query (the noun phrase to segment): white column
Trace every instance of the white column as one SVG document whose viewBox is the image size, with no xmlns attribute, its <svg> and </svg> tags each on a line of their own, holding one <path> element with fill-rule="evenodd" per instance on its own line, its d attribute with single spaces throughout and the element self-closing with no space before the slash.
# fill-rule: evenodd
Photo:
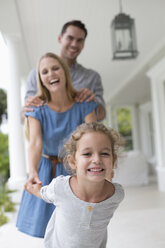
<svg viewBox="0 0 165 248">
<path fill-rule="evenodd" d="M 148 103 L 142 104 L 140 106 L 140 126 L 141 134 L 140 132 L 141 140 L 141 148 L 143 152 L 148 160 L 152 158 L 155 154 L 153 153 L 154 151 L 153 146 L 152 133 L 150 132 L 154 131 L 151 129 L 151 119 L 149 119 L 149 113 L 152 114 L 152 109 L 151 102 L 146 102 Z"/>
<path fill-rule="evenodd" d="M 107 122 L 109 127 L 112 127 L 112 114 L 111 105 L 108 104 L 106 107 L 106 114 Z"/>
<path fill-rule="evenodd" d="M 20 45 L 19 37 L 15 36 L 7 36 L 6 39 L 8 49 L 9 53 L 9 69 L 10 77 L 8 91 L 8 113 L 9 135 L 9 145 L 10 167 L 10 177 L 8 181 L 9 188 L 14 189 L 22 189 L 25 181 L 26 175 L 26 170 L 24 153 L 23 130 L 20 120 L 21 104 L 21 99 L 20 95 L 21 85 L 20 73 L 19 68 L 20 68 L 19 53 L 18 53 Z"/>
<path fill-rule="evenodd" d="M 140 150 L 140 142 L 139 138 L 140 140 L 139 127 L 139 109 L 137 105 L 132 105 L 131 108 L 132 124 L 132 130 L 133 140 L 133 144 L 134 150 Z"/>
<path fill-rule="evenodd" d="M 160 191 L 165 191 L 165 59 L 163 59 L 147 73 L 151 80 L 151 92 L 152 96 L 153 112 L 153 116 L 155 140 L 155 145 L 156 159 L 157 169 L 156 167 L 158 178 L 158 186 Z"/>
</svg>

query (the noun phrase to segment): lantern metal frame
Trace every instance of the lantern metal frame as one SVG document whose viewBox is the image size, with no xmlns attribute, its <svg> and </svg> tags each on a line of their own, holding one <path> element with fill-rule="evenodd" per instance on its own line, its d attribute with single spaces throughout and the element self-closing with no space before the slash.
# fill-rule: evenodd
<svg viewBox="0 0 165 248">
<path fill-rule="evenodd" d="M 135 27 L 135 23 L 134 19 L 130 17 L 130 16 L 123 13 L 122 12 L 122 7 L 121 9 L 121 13 L 120 13 L 117 15 L 115 17 L 112 21 L 111 26 L 112 40 L 113 58 L 114 60 L 121 59 L 132 59 L 137 57 L 138 53 L 137 49 L 136 36 Z"/>
</svg>

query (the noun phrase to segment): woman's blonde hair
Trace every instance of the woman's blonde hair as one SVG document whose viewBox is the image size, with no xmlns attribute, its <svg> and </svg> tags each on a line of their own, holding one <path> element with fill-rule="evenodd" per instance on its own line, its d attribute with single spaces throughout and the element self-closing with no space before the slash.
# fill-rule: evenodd
<svg viewBox="0 0 165 248">
<path fill-rule="evenodd" d="M 41 61 L 45 58 L 52 58 L 58 61 L 59 63 L 62 67 L 64 71 L 66 79 L 66 92 L 69 99 L 69 100 L 73 101 L 75 99 L 77 92 L 74 88 L 72 84 L 71 76 L 70 75 L 70 71 L 67 64 L 58 56 L 56 54 L 52 53 L 49 52 L 49 53 L 44 54 L 40 59 L 38 63 L 37 70 L 37 81 L 39 92 L 38 90 L 38 95 L 40 98 L 46 102 L 48 102 L 52 99 L 50 99 L 50 94 L 46 87 L 44 86 L 40 76 L 40 70 L 39 72 L 40 66 Z"/>
<path fill-rule="evenodd" d="M 120 134 L 113 129 L 112 128 L 108 128 L 104 125 L 102 123 L 95 122 L 91 123 L 86 123 L 79 125 L 75 131 L 72 134 L 69 140 L 65 143 L 64 148 L 65 152 L 64 153 L 65 155 L 63 161 L 65 168 L 69 174 L 75 174 L 75 171 L 70 168 L 68 161 L 68 155 L 71 155 L 74 159 L 77 148 L 77 143 L 81 138 L 84 134 L 92 132 L 99 132 L 104 134 L 109 138 L 111 145 L 113 159 L 114 163 L 114 167 L 115 167 L 117 163 L 117 159 L 119 155 L 120 147 L 122 147 L 124 143 L 124 141 L 121 137 Z"/>
<path fill-rule="evenodd" d="M 51 99 L 50 94 L 46 87 L 44 86 L 40 76 L 40 72 L 39 70 L 41 61 L 45 58 L 52 58 L 58 61 L 62 67 L 64 71 L 66 79 L 66 92 L 69 99 L 69 100 L 74 101 L 77 93 L 76 89 L 73 87 L 71 78 L 70 73 L 70 71 L 67 65 L 60 57 L 53 53 L 49 53 L 51 52 L 44 54 L 39 60 L 37 68 L 37 79 L 38 91 L 37 96 L 38 94 L 39 98 L 46 102 L 49 102 Z M 28 122 L 26 117 L 25 126 L 25 135 L 28 140 L 29 140 L 29 127 Z"/>
</svg>

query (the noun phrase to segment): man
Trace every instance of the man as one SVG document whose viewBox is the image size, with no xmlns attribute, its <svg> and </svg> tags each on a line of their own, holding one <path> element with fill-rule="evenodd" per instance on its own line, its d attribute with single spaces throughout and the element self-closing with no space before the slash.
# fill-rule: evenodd
<svg viewBox="0 0 165 248">
<path fill-rule="evenodd" d="M 73 85 L 78 91 L 76 101 L 81 102 L 85 100 L 88 102 L 95 99 L 98 103 L 98 111 L 97 116 L 98 120 L 104 119 L 105 115 L 105 104 L 103 98 L 103 89 L 101 80 L 100 75 L 96 72 L 92 70 L 88 69 L 77 63 L 77 57 L 81 52 L 84 46 L 87 34 L 87 30 L 85 26 L 81 21 L 77 20 L 72 21 L 68 22 L 64 25 L 58 38 L 58 42 L 60 43 L 60 52 L 59 56 L 67 63 L 70 69 L 71 76 Z M 37 97 L 35 95 L 37 92 L 36 73 L 36 69 L 33 69 L 30 73 L 28 79 L 27 86 L 27 90 L 25 98 L 26 100 L 24 108 L 24 111 L 33 111 L 28 107 L 32 105 L 35 106 L 39 106 L 44 103 Z"/>
</svg>

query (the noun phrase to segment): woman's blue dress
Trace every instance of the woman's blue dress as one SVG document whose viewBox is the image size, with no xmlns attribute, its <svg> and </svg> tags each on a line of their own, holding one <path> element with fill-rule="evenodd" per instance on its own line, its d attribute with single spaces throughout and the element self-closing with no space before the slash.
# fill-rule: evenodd
<svg viewBox="0 0 165 248">
<path fill-rule="evenodd" d="M 66 140 L 70 133 L 74 131 L 78 125 L 84 123 L 84 118 L 95 109 L 97 108 L 97 104 L 93 101 L 88 103 L 85 102 L 81 103 L 75 103 L 70 109 L 65 112 L 60 113 L 54 111 L 50 108 L 46 104 L 41 107 L 37 108 L 33 107 L 34 111 L 32 112 L 26 112 L 26 116 L 31 116 L 35 118 L 40 121 L 42 129 L 43 151 L 42 153 L 48 155 L 58 156 L 58 148 L 63 145 L 63 141 Z M 40 199 L 35 196 L 28 193 L 29 192 L 24 191 L 23 194 L 17 219 L 17 228 L 21 231 L 32 236 L 39 237 L 44 237 L 46 227 L 51 215 L 55 208 L 53 204 L 49 204 Z M 41 157 L 39 168 L 39 177 L 42 182 L 42 186 L 49 184 L 52 180 L 52 164 L 50 160 L 44 157 Z M 62 164 L 56 164 L 56 173 L 55 177 L 62 175 L 67 175 L 67 174 Z"/>
</svg>

